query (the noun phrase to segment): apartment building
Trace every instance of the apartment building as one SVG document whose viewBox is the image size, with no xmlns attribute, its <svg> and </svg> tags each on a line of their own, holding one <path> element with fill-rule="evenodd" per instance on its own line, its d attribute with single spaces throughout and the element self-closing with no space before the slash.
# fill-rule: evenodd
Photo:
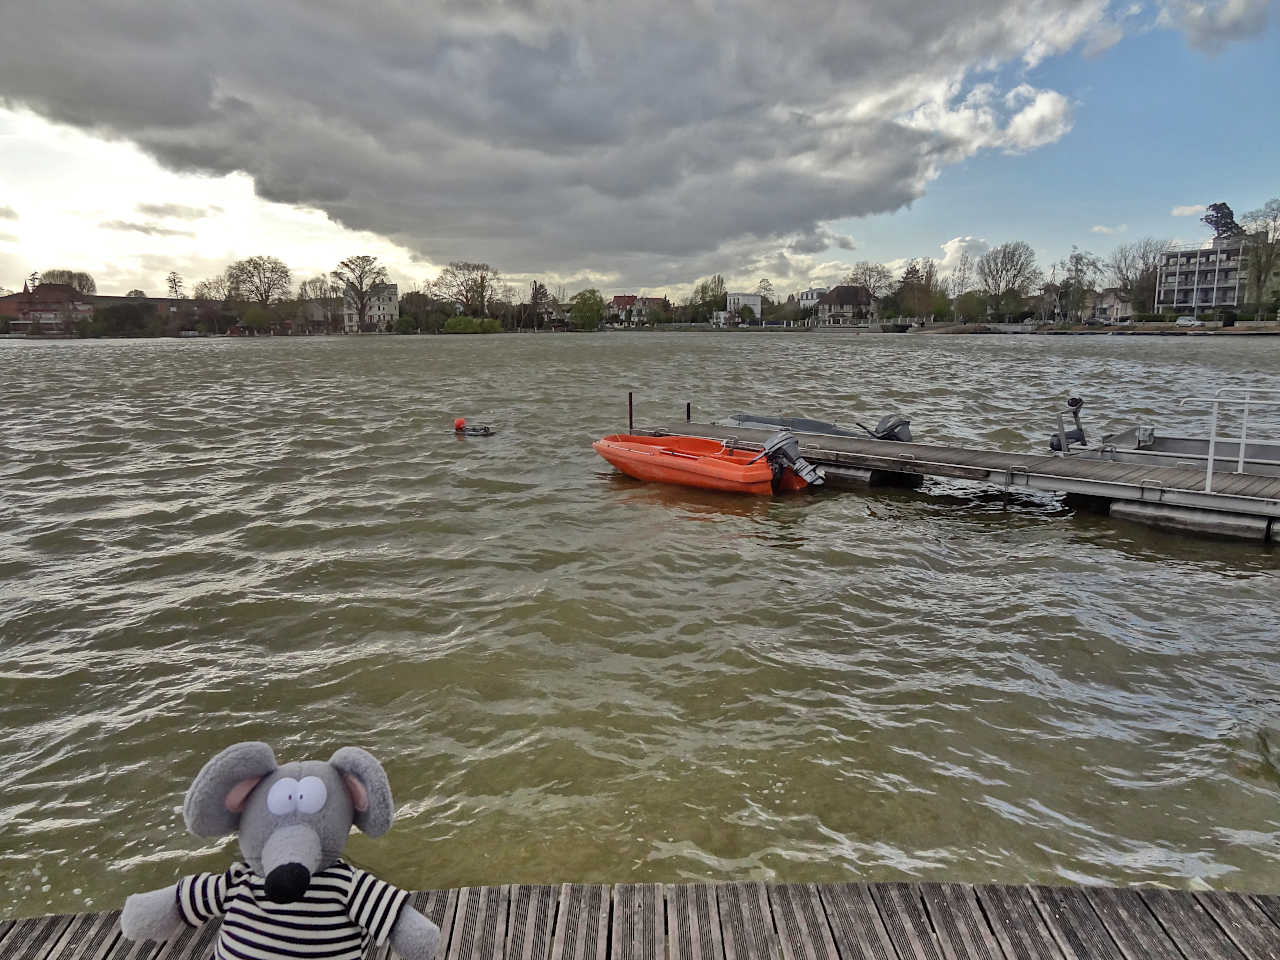
<svg viewBox="0 0 1280 960">
<path fill-rule="evenodd" d="M 1175 247 L 1164 254 L 1158 270 L 1156 290 L 1156 310 L 1161 313 L 1171 311 L 1190 315 L 1212 312 L 1218 308 L 1236 309 L 1244 304 L 1247 290 L 1247 237 L 1216 239 L 1204 244 Z"/>
</svg>

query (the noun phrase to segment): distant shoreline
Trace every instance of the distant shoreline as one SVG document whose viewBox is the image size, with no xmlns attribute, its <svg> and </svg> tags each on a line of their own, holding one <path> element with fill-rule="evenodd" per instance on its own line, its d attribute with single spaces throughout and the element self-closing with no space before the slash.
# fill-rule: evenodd
<svg viewBox="0 0 1280 960">
<path fill-rule="evenodd" d="M 1280 322 L 1263 321 L 1227 328 L 1177 328 L 1170 324 L 1096 328 L 1091 327 L 1028 329 L 1016 325 L 984 324 L 914 327 L 904 330 L 873 330 L 866 327 L 840 326 L 773 327 L 763 326 L 715 328 L 671 325 L 588 331 L 559 331 L 555 333 L 607 335 L 612 334 L 709 333 L 718 335 L 795 334 L 824 334 L 842 336 L 900 336 L 905 335 L 962 336 L 1204 337 L 1209 336 L 1242 337 L 1280 336 Z M 81 337 L 62 335 L 0 333 L 0 340 L 35 341 L 74 341 L 185 340 L 190 341 L 223 340 L 247 341 L 289 339 L 360 339 L 460 337 L 478 335 L 472 334 L 396 334 L 386 333 L 348 334 L 326 333 L 287 335 L 232 336 L 224 335 L 127 337 Z M 511 330 L 477 336 L 528 335 L 533 331 Z M 552 331 L 539 331 L 537 335 L 546 335 Z"/>
</svg>

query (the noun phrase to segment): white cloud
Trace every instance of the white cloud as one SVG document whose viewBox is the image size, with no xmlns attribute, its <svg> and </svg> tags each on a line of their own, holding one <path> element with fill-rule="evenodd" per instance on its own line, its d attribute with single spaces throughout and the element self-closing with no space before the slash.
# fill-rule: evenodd
<svg viewBox="0 0 1280 960">
<path fill-rule="evenodd" d="M 1112 235 L 1127 232 L 1127 224 L 1120 224 L 1115 226 L 1095 225 L 1090 228 L 1091 232 L 1107 235 Z"/>
<path fill-rule="evenodd" d="M 957 267 L 963 255 L 967 253 L 972 260 L 976 260 L 990 249 L 990 245 L 986 239 L 970 236 L 963 236 L 954 238 L 940 245 L 945 254 L 939 261 L 939 271 L 944 274 L 949 274 Z"/>
<path fill-rule="evenodd" d="M 1009 121 L 1006 131 L 1006 144 L 1008 152 L 1020 152 L 1054 142 L 1064 136 L 1072 128 L 1073 120 L 1071 104 L 1062 94 L 1051 90 L 1043 90 L 1036 93 L 1033 100 Z"/>
<path fill-rule="evenodd" d="M 1204 212 L 1207 205 L 1199 204 L 1174 206 L 1171 211 L 1171 216 L 1180 217 L 1194 216 Z"/>
<path fill-rule="evenodd" d="M 1272 0 L 1162 0 L 1162 9 L 1157 21 L 1160 25 L 1177 28 L 1185 33 L 1189 46 L 1206 53 L 1218 54 L 1233 42 L 1259 36 L 1265 29 Z"/>
</svg>

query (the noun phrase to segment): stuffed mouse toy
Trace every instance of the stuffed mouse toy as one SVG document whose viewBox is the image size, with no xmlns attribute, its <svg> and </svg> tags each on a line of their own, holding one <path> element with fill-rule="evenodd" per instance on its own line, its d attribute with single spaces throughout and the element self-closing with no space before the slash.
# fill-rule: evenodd
<svg viewBox="0 0 1280 960">
<path fill-rule="evenodd" d="M 187 827 L 195 835 L 212 838 L 238 832 L 243 861 L 234 864 L 224 873 L 187 876 L 173 886 L 127 897 L 120 921 L 124 935 L 131 940 L 166 940 L 185 923 L 195 927 L 215 916 L 224 917 L 214 955 L 219 960 L 313 957 L 331 960 L 359 960 L 368 945 L 388 942 L 404 960 L 433 960 L 439 943 L 439 928 L 408 903 L 409 894 L 339 859 L 353 824 L 370 836 L 382 836 L 391 826 L 394 813 L 388 779 L 377 759 L 358 747 L 342 747 L 327 761 L 303 761 L 277 766 L 271 747 L 258 741 L 229 746 L 206 763 L 187 792 L 183 810 Z"/>
</svg>

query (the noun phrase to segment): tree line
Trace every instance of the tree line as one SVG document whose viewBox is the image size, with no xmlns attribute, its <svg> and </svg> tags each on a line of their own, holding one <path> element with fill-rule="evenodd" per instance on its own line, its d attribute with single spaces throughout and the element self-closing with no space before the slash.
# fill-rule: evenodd
<svg viewBox="0 0 1280 960">
<path fill-rule="evenodd" d="M 930 317 L 972 322 L 982 320 L 1079 320 L 1101 288 L 1113 287 L 1129 300 L 1136 317 L 1155 315 L 1157 270 L 1171 242 L 1149 237 L 1118 245 L 1106 256 L 1075 247 L 1061 260 L 1042 268 L 1032 247 L 1022 240 L 1003 243 L 976 257 L 964 251 L 945 276 L 937 259 L 913 258 L 897 277 L 886 265 L 864 260 L 853 265 L 842 282 L 865 288 L 877 302 L 880 318 Z M 74 332 L 84 336 L 150 336 L 195 331 L 220 335 L 235 326 L 246 332 L 338 333 L 346 331 L 350 314 L 358 331 L 381 330 L 370 311 L 389 282 L 387 268 L 371 255 L 355 255 L 340 261 L 330 272 L 295 282 L 291 269 L 275 256 L 257 255 L 233 262 L 217 275 L 197 281 L 187 295 L 185 279 L 174 271 L 166 277 L 166 295 L 172 301 L 190 301 L 190 308 L 160 315 L 142 290 L 130 290 L 126 302 L 100 307 L 91 320 L 78 319 Z M 588 288 L 569 296 L 563 286 L 553 291 L 536 279 L 522 295 L 487 262 L 452 261 L 434 278 L 403 294 L 385 329 L 394 333 L 454 333 L 540 330 L 566 323 L 580 330 L 597 330 L 606 317 L 606 304 L 598 289 Z M 1211 204 L 1201 220 L 1221 239 L 1249 236 L 1246 308 L 1280 310 L 1280 302 L 1263 304 L 1268 279 L 1280 264 L 1280 199 L 1274 199 L 1237 219 L 1226 202 Z M 688 295 L 674 306 L 666 299 L 645 304 L 646 324 L 704 323 L 726 308 L 728 292 L 723 275 L 699 279 Z M 753 291 L 761 296 L 762 313 L 742 307 L 736 320 L 748 323 L 802 323 L 812 319 L 813 307 L 777 297 L 770 279 L 762 278 Z M 27 284 L 64 283 L 85 294 L 96 295 L 96 280 L 86 272 L 59 268 L 31 274 Z"/>
</svg>

